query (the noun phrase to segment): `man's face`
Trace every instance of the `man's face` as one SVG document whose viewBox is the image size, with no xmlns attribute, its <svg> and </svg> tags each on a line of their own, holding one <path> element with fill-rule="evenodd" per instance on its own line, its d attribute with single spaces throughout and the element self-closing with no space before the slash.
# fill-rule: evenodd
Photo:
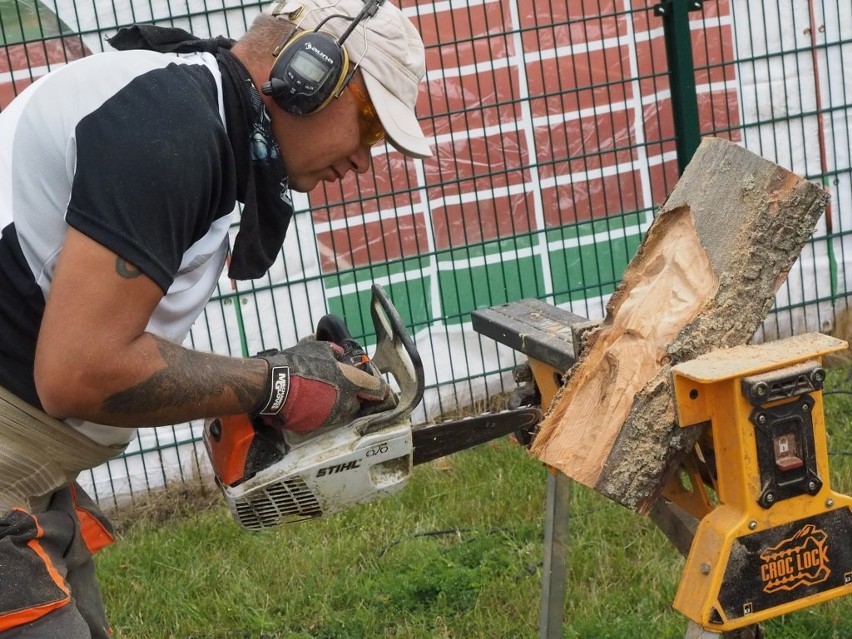
<svg viewBox="0 0 852 639">
<path fill-rule="evenodd" d="M 270 109 L 273 131 L 280 148 L 291 189 L 302 192 L 312 191 L 321 181 L 331 182 L 343 179 L 351 171 L 362 173 L 368 171 L 371 165 L 370 147 L 362 134 L 366 125 L 363 105 L 356 96 L 358 88 L 364 97 L 368 95 L 359 72 L 350 81 L 356 85 L 356 91 L 347 89 L 318 113 L 307 115 L 291 115 L 272 104 Z"/>
</svg>

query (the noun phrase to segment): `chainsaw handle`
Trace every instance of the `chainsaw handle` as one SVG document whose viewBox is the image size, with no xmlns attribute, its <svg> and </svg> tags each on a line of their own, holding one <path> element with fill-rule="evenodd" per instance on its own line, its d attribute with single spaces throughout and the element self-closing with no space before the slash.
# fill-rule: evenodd
<svg viewBox="0 0 852 639">
<path fill-rule="evenodd" d="M 343 350 L 343 362 L 363 369 L 369 360 L 365 350 L 354 340 L 344 320 L 337 315 L 327 314 L 322 317 L 317 324 L 315 336 L 318 341 L 331 342 L 340 346 Z"/>
<path fill-rule="evenodd" d="M 397 406 L 391 410 L 360 418 L 353 424 L 359 433 L 365 434 L 377 431 L 389 425 L 406 420 L 422 399 L 425 386 L 425 377 L 422 361 L 413 340 L 407 331 L 404 323 L 383 287 L 375 283 L 371 287 L 372 296 L 370 310 L 377 339 L 375 350 L 371 362 L 380 372 L 393 376 L 400 389 Z"/>
<path fill-rule="evenodd" d="M 327 314 L 320 319 L 317 324 L 315 335 L 318 341 L 327 341 L 340 344 L 343 340 L 352 339 L 352 336 L 345 322 L 341 317 L 331 314 Z"/>
<path fill-rule="evenodd" d="M 415 344 L 397 310 L 381 285 L 373 283 L 371 290 L 372 294 L 370 310 L 377 341 L 372 358 L 368 357 L 364 350 L 353 338 L 344 320 L 338 316 L 331 314 L 324 315 L 317 324 L 315 336 L 318 341 L 327 341 L 340 345 L 344 350 L 343 361 L 379 376 L 385 374 L 393 377 L 400 389 L 395 407 L 355 419 L 350 426 L 362 435 L 374 432 L 405 420 L 422 400 L 425 384 L 423 365 Z"/>
</svg>

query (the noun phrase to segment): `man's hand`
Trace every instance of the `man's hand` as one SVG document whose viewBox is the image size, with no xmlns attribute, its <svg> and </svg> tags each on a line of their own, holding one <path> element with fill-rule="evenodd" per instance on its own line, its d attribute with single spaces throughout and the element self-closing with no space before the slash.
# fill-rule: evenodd
<svg viewBox="0 0 852 639">
<path fill-rule="evenodd" d="M 369 413 L 376 403 L 383 403 L 391 397 L 390 388 L 384 380 L 340 361 L 343 349 L 329 342 L 305 340 L 283 351 L 265 351 L 256 355 L 269 363 L 268 394 L 255 414 L 269 425 L 301 433 L 306 433 L 330 424 L 344 424 L 361 415 Z M 374 405 L 362 406 L 363 401 Z"/>
</svg>

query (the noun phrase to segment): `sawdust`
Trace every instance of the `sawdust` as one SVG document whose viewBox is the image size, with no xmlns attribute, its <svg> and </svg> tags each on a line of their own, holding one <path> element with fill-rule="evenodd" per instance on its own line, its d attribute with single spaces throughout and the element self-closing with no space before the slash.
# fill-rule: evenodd
<svg viewBox="0 0 852 639">
<path fill-rule="evenodd" d="M 708 382 L 720 379 L 727 379 L 747 374 L 754 375 L 776 368 L 782 365 L 791 366 L 795 363 L 810 362 L 819 359 L 821 355 L 839 348 L 844 343 L 836 338 L 819 333 L 806 333 L 757 344 L 736 346 L 732 348 L 715 350 L 683 363 L 679 366 L 679 373 L 697 381 Z"/>
<path fill-rule="evenodd" d="M 832 324 L 829 334 L 838 339 L 841 339 L 852 345 L 852 308 L 845 306 L 835 310 Z M 852 362 L 852 351 L 848 346 L 845 350 L 836 352 L 826 356 L 824 360 L 824 364 L 829 367 L 836 366 L 836 367 L 849 366 Z"/>
</svg>

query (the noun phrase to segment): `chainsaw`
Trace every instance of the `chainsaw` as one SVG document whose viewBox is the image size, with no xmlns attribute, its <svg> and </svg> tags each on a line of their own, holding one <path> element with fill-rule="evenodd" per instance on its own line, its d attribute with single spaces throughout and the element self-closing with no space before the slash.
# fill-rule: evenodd
<svg viewBox="0 0 852 639">
<path fill-rule="evenodd" d="M 514 433 L 526 443 L 542 417 L 539 407 L 527 406 L 440 423 L 412 426 L 410 416 L 422 399 L 425 386 L 423 365 L 414 343 L 391 300 L 380 285 L 373 284 L 370 311 L 377 342 L 371 358 L 352 337 L 341 317 L 326 314 L 317 325 L 315 339 L 337 343 L 343 350 L 344 361 L 376 375 L 385 376 L 392 385 L 393 401 L 382 404 L 388 409 L 359 417 L 343 425 L 329 425 L 307 434 L 277 429 L 245 414 L 205 420 L 203 438 L 217 482 L 232 514 L 241 527 L 253 530 L 324 516 L 398 492 L 408 481 L 414 466 Z"/>
</svg>

